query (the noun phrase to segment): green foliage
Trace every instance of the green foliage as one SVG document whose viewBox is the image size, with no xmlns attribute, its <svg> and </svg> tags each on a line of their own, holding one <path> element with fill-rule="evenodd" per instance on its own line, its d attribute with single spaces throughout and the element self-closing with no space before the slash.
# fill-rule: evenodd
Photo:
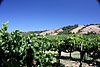
<svg viewBox="0 0 100 67">
<path fill-rule="evenodd" d="M 43 30 L 45 31 L 36 31 L 24 32 L 23 33 L 24 36 L 31 34 L 33 34 L 35 37 L 35 35 L 46 31 L 48 30 Z"/>
<path fill-rule="evenodd" d="M 40 67 L 49 66 L 51 65 L 51 61 L 52 62 L 55 55 L 55 54 L 50 53 L 46 53 L 45 54 L 46 48 L 47 50 L 50 44 L 49 40 L 45 37 L 43 36 L 35 37 L 34 34 L 29 34 L 25 36 L 21 31 L 17 30 L 10 33 L 7 32 L 8 23 L 6 23 L 8 22 L 4 23 L 0 31 L 1 31 L 0 34 L 0 66 L 3 67 L 12 67 L 16 66 L 17 67 L 21 67 L 25 66 L 30 67 L 34 66 L 34 63 L 32 62 L 36 61 L 36 66 Z"/>
<path fill-rule="evenodd" d="M 54 49 L 66 52 L 66 51 L 70 52 L 71 51 L 77 51 L 81 52 L 81 45 L 82 43 L 83 47 L 82 51 L 88 54 L 92 54 L 93 56 L 94 53 L 98 55 L 99 57 L 100 47 L 100 35 L 93 35 L 95 34 L 87 35 L 80 35 L 76 34 L 78 35 L 74 34 L 71 34 L 67 35 L 60 35 L 52 36 L 48 36 L 48 38 L 56 42 L 58 41 L 62 41 L 64 42 L 58 45 L 57 43 L 57 46 L 54 42 L 53 44 L 54 46 L 50 49 Z M 54 40 L 58 39 L 57 40 L 57 41 Z"/>
<path fill-rule="evenodd" d="M 22 32 L 18 30 L 14 31 L 10 33 L 7 32 L 8 25 L 7 21 L 6 23 L 4 23 L 0 31 L 0 67 L 22 67 L 24 66 L 31 67 L 35 66 L 40 67 L 53 67 L 51 66 L 53 61 L 56 55 L 57 56 L 58 56 L 57 54 L 50 52 L 51 53 L 46 53 L 46 51 L 57 51 L 59 54 L 60 57 L 61 50 L 62 51 L 66 52 L 77 51 L 81 52 L 80 44 L 81 45 L 82 44 L 83 45 L 83 49 L 82 52 L 83 51 L 88 54 L 92 57 L 99 56 L 96 58 L 100 58 L 99 54 L 100 52 L 100 35 L 93 35 L 95 34 L 88 35 L 90 34 L 86 35 L 82 35 L 70 34 L 64 35 L 48 36 L 34 36 L 36 35 L 29 33 L 31 34 L 23 35 L 23 32 Z"/>
</svg>

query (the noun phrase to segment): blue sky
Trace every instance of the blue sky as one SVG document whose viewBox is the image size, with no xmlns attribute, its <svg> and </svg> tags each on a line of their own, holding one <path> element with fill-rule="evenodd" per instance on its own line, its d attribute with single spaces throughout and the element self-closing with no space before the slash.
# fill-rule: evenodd
<svg viewBox="0 0 100 67">
<path fill-rule="evenodd" d="M 25 32 L 30 31 L 42 30 L 46 30 L 60 28 L 64 26 L 72 25 L 77 24 L 81 25 L 94 24 L 100 24 L 100 6 L 97 1 L 98 0 L 3 0 L 5 1 L 1 4 L 0 9 L 0 28 L 2 24 L 2 23 L 8 21 L 9 23 L 8 31 L 20 30 Z"/>
</svg>

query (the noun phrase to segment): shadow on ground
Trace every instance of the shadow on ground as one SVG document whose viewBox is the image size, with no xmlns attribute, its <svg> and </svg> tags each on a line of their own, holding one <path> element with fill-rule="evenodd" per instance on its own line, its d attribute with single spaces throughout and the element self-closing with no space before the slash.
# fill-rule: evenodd
<svg viewBox="0 0 100 67">
<path fill-rule="evenodd" d="M 87 60 L 83 60 L 85 61 L 81 61 L 88 64 L 89 65 L 93 66 L 100 67 L 100 62 L 99 61 Z M 71 56 L 71 58 L 67 56 L 65 57 L 66 56 L 61 56 L 60 59 L 69 60 L 75 61 L 78 62 L 76 61 L 80 62 L 80 59 L 76 58 L 72 58 Z"/>
</svg>

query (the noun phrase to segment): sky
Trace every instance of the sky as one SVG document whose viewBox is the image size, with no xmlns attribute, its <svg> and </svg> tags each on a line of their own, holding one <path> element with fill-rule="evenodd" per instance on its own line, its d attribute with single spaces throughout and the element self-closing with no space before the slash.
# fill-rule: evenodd
<svg viewBox="0 0 100 67">
<path fill-rule="evenodd" d="M 96 1 L 98 0 L 4 0 L 0 6 L 0 28 L 2 24 L 3 23 L 7 21 L 9 22 L 8 25 L 8 30 L 9 32 L 17 30 L 20 30 L 24 32 L 33 31 L 47 30 L 60 28 L 64 26 L 79 24 L 79 25 L 96 24 L 100 24 L 100 4 Z"/>
</svg>

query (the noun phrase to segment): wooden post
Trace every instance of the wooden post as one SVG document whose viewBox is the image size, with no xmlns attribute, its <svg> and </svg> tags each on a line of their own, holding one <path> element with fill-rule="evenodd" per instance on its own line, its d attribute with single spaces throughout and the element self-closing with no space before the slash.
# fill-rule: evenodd
<svg viewBox="0 0 100 67">
<path fill-rule="evenodd" d="M 60 67 L 60 60 L 61 54 L 61 50 L 59 50 L 58 53 L 59 54 L 58 59 L 58 67 Z"/>
<path fill-rule="evenodd" d="M 72 58 L 71 55 L 72 49 L 72 45 L 71 43 L 70 50 L 70 60 Z"/>
<path fill-rule="evenodd" d="M 82 55 L 83 49 L 83 44 L 81 44 L 80 47 L 80 66 L 78 67 L 82 67 L 82 66 L 83 54 Z"/>
</svg>

